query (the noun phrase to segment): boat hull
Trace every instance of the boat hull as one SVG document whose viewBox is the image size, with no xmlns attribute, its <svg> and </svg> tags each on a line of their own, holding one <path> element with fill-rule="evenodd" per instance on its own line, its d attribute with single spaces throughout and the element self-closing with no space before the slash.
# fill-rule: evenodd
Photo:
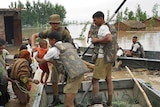
<svg viewBox="0 0 160 107">
<path fill-rule="evenodd" d="M 120 80 L 113 80 L 114 89 L 113 100 L 113 105 L 117 106 L 118 103 L 118 105 L 122 104 L 125 105 L 124 107 L 134 106 L 139 107 L 147 107 L 147 104 L 143 96 L 143 95 L 133 80 L 134 79 L 122 79 Z M 52 85 L 48 85 L 44 86 L 45 85 L 40 85 L 39 88 L 37 95 L 38 95 L 35 100 L 33 104 L 33 107 L 46 107 L 51 101 L 52 103 L 53 94 Z M 76 96 L 76 104 L 82 107 L 86 107 L 91 104 L 90 103 L 92 94 L 92 87 L 91 81 L 84 81 L 83 83 L 82 81 L 81 87 L 77 95 Z M 148 97 L 153 107 L 159 107 L 160 103 L 160 92 L 154 88 L 147 85 L 146 84 L 143 80 L 139 79 L 138 80 L 138 81 L 144 90 Z M 107 87 L 105 81 L 100 81 L 100 95 L 102 96 L 103 102 L 106 102 L 107 98 L 107 91 L 106 93 Z M 63 84 L 59 84 L 59 96 L 62 101 L 63 103 L 64 101 L 64 96 L 63 89 L 64 85 Z M 91 87 L 89 87 L 90 85 Z"/>
<path fill-rule="evenodd" d="M 121 56 L 117 58 L 117 61 L 121 61 L 122 65 L 120 66 L 123 67 L 127 66 L 131 68 L 146 68 L 152 70 L 156 70 L 160 71 L 160 51 L 145 51 L 145 58 L 129 57 Z M 80 47 L 81 52 L 80 55 L 81 56 L 83 60 L 88 61 L 86 62 L 95 63 L 93 62 L 92 62 L 91 57 L 92 59 L 92 50 L 94 49 L 90 48 L 88 50 L 86 49 L 88 48 L 86 47 Z M 86 50 L 87 50 L 87 51 L 85 54 L 84 53 Z"/>
</svg>

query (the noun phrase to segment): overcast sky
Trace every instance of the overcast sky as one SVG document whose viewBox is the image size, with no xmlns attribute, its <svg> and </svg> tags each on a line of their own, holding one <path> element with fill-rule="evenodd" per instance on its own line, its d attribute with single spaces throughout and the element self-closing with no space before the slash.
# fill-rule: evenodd
<svg viewBox="0 0 160 107">
<path fill-rule="evenodd" d="M 70 20 L 87 21 L 92 21 L 92 15 L 97 11 L 103 11 L 105 14 L 106 16 L 108 9 L 110 12 L 110 18 L 114 13 L 115 11 L 118 7 L 123 1 L 124 0 L 47 0 L 50 1 L 53 5 L 57 3 L 64 6 L 67 12 L 65 21 L 66 20 Z M 142 11 L 146 11 L 149 16 L 152 16 L 152 9 L 153 7 L 156 3 L 159 4 L 158 11 L 159 9 L 159 16 L 160 14 L 160 0 L 127 0 L 125 4 L 123 6 L 120 11 L 124 11 L 127 6 L 128 8 L 128 9 L 133 11 L 134 13 L 136 9 L 138 4 L 140 4 Z M 19 1 L 17 0 L 5 0 L 5 1 L 0 3 L 0 8 L 8 8 L 11 2 Z M 27 0 L 19 0 L 23 3 L 26 3 Z M 40 0 L 40 2 L 44 2 L 44 0 Z M 32 3 L 33 0 L 32 0 L 28 0 Z M 34 0 L 34 1 L 38 1 L 36 0 Z"/>
</svg>

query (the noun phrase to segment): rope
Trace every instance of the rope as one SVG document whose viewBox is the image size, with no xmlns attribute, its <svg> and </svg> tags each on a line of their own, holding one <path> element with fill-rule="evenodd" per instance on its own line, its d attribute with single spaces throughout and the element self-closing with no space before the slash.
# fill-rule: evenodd
<svg viewBox="0 0 160 107">
<path fill-rule="evenodd" d="M 27 93 L 31 93 L 29 91 L 20 85 L 17 83 L 19 82 L 15 82 L 17 86 L 22 92 Z"/>
</svg>

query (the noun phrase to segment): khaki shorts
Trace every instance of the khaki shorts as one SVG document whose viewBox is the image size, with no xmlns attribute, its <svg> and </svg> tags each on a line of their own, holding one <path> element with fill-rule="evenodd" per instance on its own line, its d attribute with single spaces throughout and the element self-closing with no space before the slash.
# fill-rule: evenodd
<svg viewBox="0 0 160 107">
<path fill-rule="evenodd" d="M 58 82 L 59 78 L 59 74 L 57 70 L 55 65 L 51 65 L 51 72 L 50 73 L 51 77 L 50 82 Z"/>
<path fill-rule="evenodd" d="M 65 86 L 63 90 L 64 93 L 78 93 L 78 91 L 81 85 L 82 80 L 84 79 L 84 75 L 81 75 L 75 78 L 70 78 L 67 80 L 67 84 Z"/>
<path fill-rule="evenodd" d="M 100 79 L 106 79 L 106 77 L 110 77 L 111 75 L 112 67 L 112 63 L 105 63 L 104 59 L 102 58 L 98 58 L 96 61 L 95 68 L 93 72 L 93 78 Z"/>
</svg>

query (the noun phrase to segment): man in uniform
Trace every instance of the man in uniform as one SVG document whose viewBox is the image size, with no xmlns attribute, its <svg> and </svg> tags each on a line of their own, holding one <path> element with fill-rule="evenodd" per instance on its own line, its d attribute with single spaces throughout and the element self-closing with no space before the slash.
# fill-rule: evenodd
<svg viewBox="0 0 160 107">
<path fill-rule="evenodd" d="M 98 96 L 99 92 L 99 83 L 98 83 L 100 79 L 105 79 L 106 83 L 108 87 L 108 94 L 107 107 L 112 107 L 112 101 L 113 87 L 111 74 L 112 70 L 112 66 L 114 62 L 116 59 L 116 50 L 117 44 L 116 37 L 113 35 L 111 33 L 108 26 L 105 24 L 104 17 L 104 13 L 100 11 L 98 11 L 92 16 L 94 24 L 100 27 L 98 31 L 97 37 L 93 37 L 92 39 L 92 43 L 97 44 L 99 44 L 98 55 L 96 60 L 95 67 L 93 73 L 93 80 L 92 78 L 93 86 L 93 98 Z"/>
</svg>

